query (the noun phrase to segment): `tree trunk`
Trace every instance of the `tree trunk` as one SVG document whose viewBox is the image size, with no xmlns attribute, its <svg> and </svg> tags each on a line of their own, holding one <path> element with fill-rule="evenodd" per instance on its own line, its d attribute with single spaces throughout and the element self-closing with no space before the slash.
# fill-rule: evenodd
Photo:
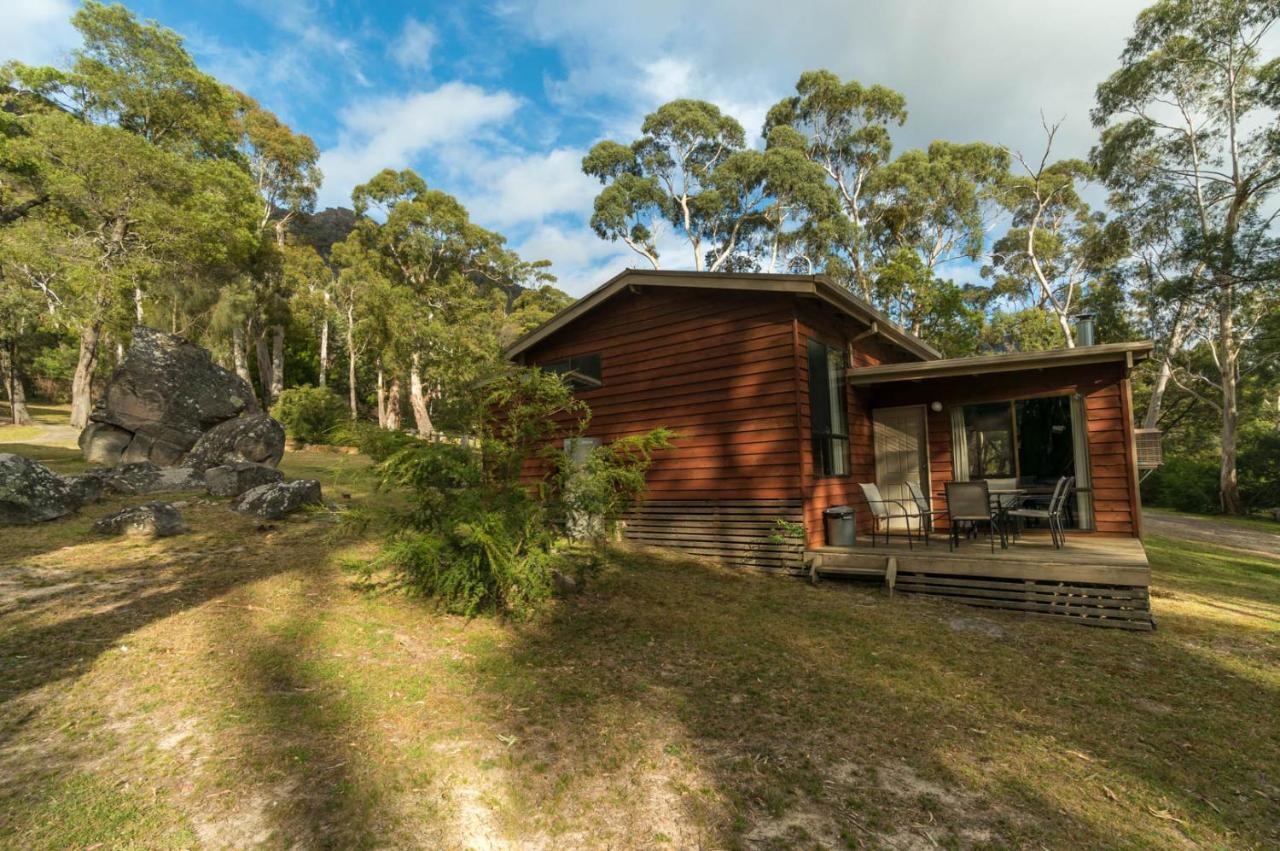
<svg viewBox="0 0 1280 851">
<path fill-rule="evenodd" d="M 348 374 L 350 407 L 352 421 L 358 418 L 356 379 L 356 355 L 354 347 L 354 340 L 351 311 L 348 311 L 348 318 L 346 339 L 348 358 Z"/>
<path fill-rule="evenodd" d="M 318 386 L 325 387 L 327 383 L 327 372 L 329 368 L 329 322 L 327 316 L 322 322 L 320 337 Z"/>
<path fill-rule="evenodd" d="M 1167 355 L 1161 362 L 1159 372 L 1153 385 L 1142 427 L 1148 429 L 1154 429 L 1158 427 L 1159 418 L 1162 408 L 1163 399 L 1172 376 L 1172 367 L 1170 359 Z"/>
<path fill-rule="evenodd" d="M 244 329 L 238 324 L 233 327 L 232 334 L 232 350 L 233 368 L 236 375 L 244 380 L 250 391 L 250 397 L 247 401 L 247 408 L 253 414 L 260 410 L 256 394 L 253 388 L 252 380 L 248 364 L 248 356 Z"/>
<path fill-rule="evenodd" d="M 135 284 L 133 294 L 135 313 L 135 320 L 137 325 L 142 325 L 144 320 L 143 301 L 143 292 L 140 286 Z"/>
<path fill-rule="evenodd" d="M 387 403 L 385 427 L 390 430 L 397 430 L 401 429 L 400 406 L 400 383 L 398 377 L 393 377 L 387 395 Z"/>
<path fill-rule="evenodd" d="M 271 389 L 273 385 L 272 362 L 266 338 L 265 331 L 258 334 L 255 340 L 255 350 L 259 379 L 261 387 L 263 407 L 269 409 L 273 403 L 271 396 Z"/>
<path fill-rule="evenodd" d="M 418 433 L 423 436 L 428 436 L 434 431 L 429 413 L 427 401 L 424 395 L 420 371 L 420 356 L 415 352 L 412 357 L 410 376 L 410 401 Z"/>
<path fill-rule="evenodd" d="M 25 388 L 17 367 L 18 360 L 16 339 L 8 342 L 7 351 L 0 351 L 0 377 L 3 381 L 10 408 L 10 423 L 15 426 L 28 425 L 32 422 L 26 404 Z"/>
<path fill-rule="evenodd" d="M 387 416 L 386 405 L 385 378 L 381 358 L 378 359 L 376 374 L 377 412 L 378 426 L 385 429 Z"/>
<path fill-rule="evenodd" d="M 1225 513 L 1239 515 L 1245 512 L 1239 489 L 1237 471 L 1238 433 L 1237 380 L 1238 376 L 1236 343 L 1234 337 L 1234 292 L 1222 294 L 1219 309 L 1219 336 L 1221 367 L 1222 413 L 1220 492 L 1222 509 Z"/>
<path fill-rule="evenodd" d="M 272 346 L 271 353 L 272 361 L 271 384 L 271 399 L 273 404 L 278 400 L 284 385 L 284 325 L 272 325 Z"/>
<path fill-rule="evenodd" d="M 92 403 L 92 377 L 97 360 L 99 343 L 101 335 L 101 323 L 95 322 L 82 328 L 79 353 L 72 384 L 72 402 L 70 422 L 71 427 L 82 429 L 87 425 Z"/>
</svg>

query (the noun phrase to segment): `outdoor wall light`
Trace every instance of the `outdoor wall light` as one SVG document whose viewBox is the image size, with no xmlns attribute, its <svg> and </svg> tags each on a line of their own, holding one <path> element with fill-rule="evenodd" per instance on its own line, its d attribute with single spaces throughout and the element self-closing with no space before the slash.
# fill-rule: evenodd
<svg viewBox="0 0 1280 851">
<path fill-rule="evenodd" d="M 930 405 L 931 410 L 936 413 L 943 411 L 943 404 L 939 401 L 933 401 Z"/>
</svg>

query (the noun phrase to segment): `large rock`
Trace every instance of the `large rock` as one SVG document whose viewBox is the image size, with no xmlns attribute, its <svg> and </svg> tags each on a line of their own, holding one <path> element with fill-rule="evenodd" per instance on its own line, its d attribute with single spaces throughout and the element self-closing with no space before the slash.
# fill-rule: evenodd
<svg viewBox="0 0 1280 851">
<path fill-rule="evenodd" d="M 208 493 L 213 496 L 228 497 L 237 496 L 255 487 L 282 481 L 284 476 L 280 471 L 267 465 L 248 462 L 233 462 L 229 464 L 213 467 L 205 471 L 205 482 Z"/>
<path fill-rule="evenodd" d="M 285 431 L 281 424 L 264 413 L 229 420 L 214 427 L 204 434 L 192 448 L 183 462 L 183 466 L 202 471 L 214 467 L 232 463 L 243 462 L 276 466 L 282 458 L 285 442 Z"/>
<path fill-rule="evenodd" d="M 321 500 L 321 486 L 317 480 L 296 480 L 289 482 L 281 482 L 261 485 L 245 492 L 233 503 L 232 508 L 239 513 L 261 518 L 274 520 L 279 519 L 307 504 L 319 504 Z"/>
<path fill-rule="evenodd" d="M 137 326 L 127 356 L 112 375 L 103 394 L 90 415 L 90 425 L 81 433 L 80 446 L 88 461 L 105 465 L 149 461 L 160 466 L 176 466 L 207 430 L 244 412 L 253 399 L 251 387 L 235 374 L 214 364 L 208 351 L 180 337 Z"/>
<path fill-rule="evenodd" d="M 171 504 L 160 502 L 150 502 L 124 509 L 101 519 L 94 523 L 93 530 L 101 534 L 158 537 L 165 537 L 178 534 L 185 531 L 186 527 L 178 510 Z"/>
<path fill-rule="evenodd" d="M 128 495 L 204 489 L 204 478 L 200 471 L 188 468 L 160 468 L 150 462 L 125 463 L 111 468 L 86 471 L 84 477 L 98 479 L 106 491 Z"/>
<path fill-rule="evenodd" d="M 64 482 L 68 487 L 74 503 L 77 508 L 96 502 L 101 498 L 105 487 L 103 476 L 91 472 L 82 474 L 61 476 Z"/>
<path fill-rule="evenodd" d="M 18 455 L 5 453 L 0 455 L 0 525 L 32 524 L 64 516 L 74 511 L 78 506 L 75 495 L 65 481 L 42 464 Z"/>
</svg>

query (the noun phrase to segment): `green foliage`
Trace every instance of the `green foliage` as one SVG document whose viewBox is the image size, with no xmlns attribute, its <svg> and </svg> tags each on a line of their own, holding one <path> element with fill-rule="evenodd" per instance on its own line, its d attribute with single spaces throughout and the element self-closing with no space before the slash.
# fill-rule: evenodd
<svg viewBox="0 0 1280 851">
<path fill-rule="evenodd" d="M 368 569 L 390 568 L 407 586 L 436 600 L 445 610 L 469 616 L 492 612 L 524 617 L 551 594 L 558 536 L 545 498 L 549 488 L 526 488 L 520 477 L 527 463 L 532 463 L 553 434 L 578 433 L 587 413 L 559 377 L 533 368 L 512 368 L 497 372 L 471 388 L 470 412 L 475 439 L 462 444 L 425 440 L 409 435 L 357 428 L 352 433 L 361 448 L 380 460 L 379 471 L 383 485 L 406 493 L 411 502 L 386 550 Z M 618 452 L 630 458 L 637 452 L 652 451 L 649 444 L 632 442 Z"/>
<path fill-rule="evenodd" d="M 646 488 L 646 474 L 652 462 L 654 452 L 668 448 L 677 435 L 669 429 L 658 428 L 644 434 L 627 436 L 592 448 L 583 459 L 574 459 L 569 452 L 554 450 L 557 470 L 554 490 L 559 510 L 571 535 L 592 540 L 598 543 L 615 535 L 621 516 L 641 499 Z"/>
<path fill-rule="evenodd" d="M 1165 464 L 1145 479 L 1142 484 L 1143 501 L 1148 504 L 1194 513 L 1216 513 L 1220 507 L 1217 478 L 1217 464 L 1214 459 L 1203 457 L 1177 456 L 1166 459 Z"/>
<path fill-rule="evenodd" d="M 1243 435 L 1242 448 L 1239 458 L 1239 472 L 1241 493 L 1247 508 L 1256 511 L 1280 507 L 1280 430 L 1272 427 L 1264 430 L 1251 430 Z"/>
<path fill-rule="evenodd" d="M 342 399 L 326 388 L 304 385 L 284 390 L 271 410 L 271 415 L 284 425 L 289 436 L 305 443 L 322 444 L 331 442 L 335 437 L 336 429 L 348 419 L 348 411 Z"/>
</svg>

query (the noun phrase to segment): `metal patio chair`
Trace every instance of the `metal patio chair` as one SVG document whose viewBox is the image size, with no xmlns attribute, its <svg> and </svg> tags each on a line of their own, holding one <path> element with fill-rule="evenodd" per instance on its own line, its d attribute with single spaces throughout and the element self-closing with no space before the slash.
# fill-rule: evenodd
<svg viewBox="0 0 1280 851">
<path fill-rule="evenodd" d="M 1067 500 L 1074 485 L 1074 477 L 1063 477 L 1058 480 L 1045 508 L 1034 508 L 1023 505 L 1006 511 L 1006 516 L 1014 518 L 1016 523 L 1025 517 L 1045 520 L 1049 528 L 1054 547 L 1060 550 L 1065 544 L 1065 527 L 1062 519 Z"/>
<path fill-rule="evenodd" d="M 959 544 L 959 528 L 963 522 L 973 526 L 979 523 L 986 523 L 991 550 L 994 554 L 994 537 L 997 513 L 992 509 L 987 482 L 983 480 L 958 482 L 950 481 L 945 483 L 947 510 L 950 520 L 949 550 L 954 550 Z"/>
<path fill-rule="evenodd" d="M 859 483 L 860 488 L 867 503 L 873 520 L 872 537 L 872 546 L 875 546 L 877 530 L 883 525 L 886 546 L 889 542 L 889 529 L 890 521 L 894 518 L 902 518 L 906 526 L 908 547 L 912 548 L 911 524 L 910 520 L 911 514 L 902 500 L 884 499 L 875 483 Z"/>
<path fill-rule="evenodd" d="M 932 509 L 930 497 L 926 496 L 918 483 L 907 481 L 906 485 L 915 504 L 926 547 L 930 542 L 930 535 L 933 530 L 935 516 L 946 516 L 948 512 L 942 509 Z"/>
</svg>

